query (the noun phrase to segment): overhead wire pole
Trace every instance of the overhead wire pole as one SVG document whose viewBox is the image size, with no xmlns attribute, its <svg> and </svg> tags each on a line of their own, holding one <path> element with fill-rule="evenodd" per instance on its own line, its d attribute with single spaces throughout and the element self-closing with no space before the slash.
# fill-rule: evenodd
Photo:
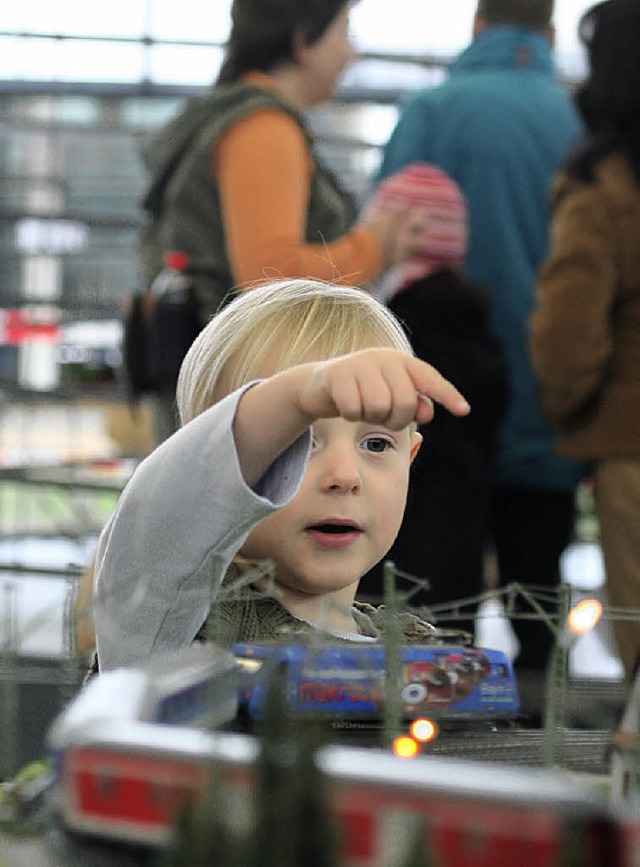
<svg viewBox="0 0 640 867">
<path fill-rule="evenodd" d="M 565 626 L 569 613 L 571 587 L 566 584 L 561 584 L 559 590 L 557 626 L 552 627 L 550 620 L 546 621 L 554 635 L 554 641 L 548 664 L 546 676 L 546 696 L 544 720 L 543 759 L 545 765 L 552 766 L 561 762 L 563 751 L 563 740 L 562 735 L 566 722 L 566 712 L 568 677 L 568 661 L 570 642 L 564 640 Z"/>
<path fill-rule="evenodd" d="M 400 731 L 402 723 L 402 709 L 400 691 L 401 650 L 402 642 L 401 624 L 398 616 L 398 592 L 395 581 L 396 575 L 395 567 L 392 561 L 385 561 L 383 568 L 383 580 L 385 608 L 384 633 L 385 663 L 385 670 L 383 732 L 384 745 L 390 748 Z"/>
<path fill-rule="evenodd" d="M 3 633 L 4 639 L 0 647 L 0 723 L 1 727 L 0 746 L 0 781 L 6 780 L 17 771 L 16 765 L 18 750 L 18 693 L 16 672 L 17 668 L 17 651 L 15 614 L 16 602 L 16 587 L 7 583 L 1 586 L 3 591 L 4 625 Z"/>
<path fill-rule="evenodd" d="M 385 674 L 383 722 L 383 737 L 384 745 L 390 747 L 402 729 L 402 680 L 401 676 L 402 650 L 404 643 L 404 633 L 400 615 L 401 608 L 416 592 L 428 586 L 428 582 L 397 569 L 392 561 L 388 560 L 383 563 L 383 586 L 385 610 L 384 626 Z M 413 589 L 403 594 L 396 586 L 396 578 L 399 574 L 416 585 Z"/>
<path fill-rule="evenodd" d="M 605 609 L 598 603 L 599 615 L 587 625 L 578 625 L 574 616 L 582 606 L 595 604 L 597 600 L 585 599 L 571 608 L 571 585 L 562 582 L 555 593 L 551 595 L 536 593 L 536 588 L 526 587 L 517 583 L 513 583 L 498 591 L 492 590 L 473 597 L 467 597 L 436 606 L 431 609 L 436 618 L 445 620 L 460 613 L 467 605 L 478 604 L 488 599 L 502 598 L 507 603 L 504 607 L 505 615 L 510 619 L 516 615 L 524 619 L 536 619 L 544 622 L 552 633 L 554 641 L 546 673 L 544 726 L 542 746 L 542 761 L 547 766 L 560 764 L 563 757 L 563 733 L 566 727 L 569 671 L 569 652 L 576 638 L 593 628 L 602 614 L 610 619 L 640 620 L 640 611 L 636 609 Z M 399 598 L 394 582 L 394 577 L 397 573 L 392 564 L 385 564 L 385 597 L 390 608 L 396 612 Z M 393 727 L 398 731 L 402 720 L 392 704 L 385 722 L 388 741 Z M 518 596 L 530 605 L 530 612 L 515 614 L 513 606 Z M 553 600 L 556 606 L 556 613 L 551 615 L 541 602 L 549 605 Z M 390 664 L 395 665 L 394 650 L 395 644 L 390 643 Z M 393 702 L 394 694 L 389 686 L 387 694 Z M 399 697 L 397 689 L 394 696 Z"/>
</svg>

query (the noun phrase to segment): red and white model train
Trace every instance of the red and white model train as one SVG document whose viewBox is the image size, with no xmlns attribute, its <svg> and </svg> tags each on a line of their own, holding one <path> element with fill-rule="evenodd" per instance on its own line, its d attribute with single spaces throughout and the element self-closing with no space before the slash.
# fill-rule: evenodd
<svg viewBox="0 0 640 867">
<path fill-rule="evenodd" d="M 640 867 L 640 817 L 609 808 L 604 802 L 561 775 L 535 768 L 516 768 L 423 755 L 409 761 L 384 750 L 331 745 L 316 751 L 316 763 L 327 784 L 328 806 L 339 833 L 339 863 L 344 867 L 392 867 L 404 864 L 418 842 L 437 867 L 575 867 Z M 238 834 L 250 834 L 256 820 L 259 741 L 250 736 L 189 726 L 150 722 L 149 684 L 140 672 L 114 672 L 97 678 L 57 720 L 50 733 L 50 746 L 56 762 L 55 807 L 61 823 L 75 833 L 157 847 L 167 845 L 173 838 L 176 819 L 184 805 L 202 798 L 213 781 L 220 796 L 216 799 L 222 823 Z M 223 651 L 215 663 L 223 675 L 231 663 L 230 655 Z M 231 704 L 217 715 L 218 724 L 234 713 Z"/>
<path fill-rule="evenodd" d="M 389 867 L 405 864 L 419 834 L 434 863 L 443 867 L 559 867 L 570 864 L 582 867 L 636 867 L 640 862 L 640 823 L 627 821 L 562 778 L 538 769 L 520 769 L 424 756 L 408 761 L 381 750 L 331 746 L 319 749 L 316 763 L 328 779 L 329 806 L 339 831 L 339 863 L 345 867 Z M 250 736 L 227 733 L 209 733 L 192 729 L 170 729 L 143 723 L 100 724 L 86 731 L 61 753 L 56 798 L 62 823 L 75 832 L 160 847 L 171 841 L 177 816 L 187 801 L 201 798 L 214 778 L 223 822 L 236 833 L 250 834 L 255 817 L 257 742 Z"/>
</svg>

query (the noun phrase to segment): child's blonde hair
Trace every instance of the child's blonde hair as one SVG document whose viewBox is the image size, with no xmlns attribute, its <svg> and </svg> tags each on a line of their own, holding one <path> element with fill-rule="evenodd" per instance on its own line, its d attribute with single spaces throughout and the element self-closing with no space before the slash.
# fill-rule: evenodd
<svg viewBox="0 0 640 867">
<path fill-rule="evenodd" d="M 209 322 L 194 342 L 183 362 L 177 388 L 177 401 L 182 425 L 187 423 L 223 397 L 250 381 L 270 375 L 310 359 L 327 359 L 370 347 L 389 347 L 412 353 L 411 346 L 399 323 L 386 307 L 363 290 L 307 279 L 289 279 L 262 285 L 239 294 Z"/>
</svg>

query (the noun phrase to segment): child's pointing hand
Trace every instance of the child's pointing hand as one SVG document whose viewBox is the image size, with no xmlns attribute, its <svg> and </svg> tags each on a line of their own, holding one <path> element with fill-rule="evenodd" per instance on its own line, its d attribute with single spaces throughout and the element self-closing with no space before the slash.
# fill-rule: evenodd
<svg viewBox="0 0 640 867">
<path fill-rule="evenodd" d="M 392 429 L 401 429 L 414 421 L 420 424 L 430 421 L 433 416 L 433 401 L 440 403 L 455 415 L 466 415 L 470 409 L 468 403 L 456 388 L 430 365 L 402 351 L 390 348 L 371 348 L 321 362 L 300 365 L 297 369 L 302 376 L 297 390 L 293 396 L 300 410 L 308 416 L 311 424 L 315 419 L 341 416 L 350 421 L 364 421 L 383 424 Z"/>
<path fill-rule="evenodd" d="M 341 417 L 348 421 L 363 421 L 384 425 L 391 429 L 400 430 L 415 421 L 420 424 L 430 421 L 434 413 L 433 402 L 439 403 L 455 415 L 466 415 L 471 407 L 456 388 L 430 365 L 405 352 L 391 348 L 370 348 L 328 360 L 304 363 L 274 374 L 247 391 L 240 401 L 234 422 L 234 434 L 237 453 L 245 480 L 250 486 L 257 482 L 274 459 L 302 433 L 319 419 Z"/>
</svg>

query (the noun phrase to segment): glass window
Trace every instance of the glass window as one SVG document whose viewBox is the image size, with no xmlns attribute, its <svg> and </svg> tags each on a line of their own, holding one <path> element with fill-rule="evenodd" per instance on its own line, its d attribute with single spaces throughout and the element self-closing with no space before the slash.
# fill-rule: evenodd
<svg viewBox="0 0 640 867">
<path fill-rule="evenodd" d="M 203 86 L 211 84 L 216 76 L 222 60 L 222 49 L 210 46 L 157 45 L 150 49 L 149 57 L 148 74 L 149 79 L 157 83 Z"/>
<path fill-rule="evenodd" d="M 138 283 L 137 245 L 143 216 L 140 205 L 147 178 L 139 153 L 140 136 L 174 116 L 186 99 L 216 78 L 229 28 L 231 0 L 181 0 L 114 0 L 101 6 L 78 0 L 43 5 L 41 0 L 25 0 L 4 6 L 0 35 L 0 80 L 10 83 L 0 95 L 0 202 L 8 216 L 0 227 L 2 304 L 53 298 L 66 311 L 90 310 L 101 316 L 117 314 L 123 294 Z M 389 24 L 389 0 L 361 0 L 352 8 L 353 37 L 363 56 L 348 68 L 341 82 L 341 99 L 315 108 L 308 113 L 322 154 L 360 205 L 366 198 L 379 164 L 380 151 L 396 123 L 398 103 L 409 91 L 438 84 L 446 73 L 446 63 L 470 42 L 476 0 L 395 0 L 392 28 Z M 560 71 L 575 79 L 582 74 L 585 62 L 575 34 L 578 20 L 589 0 L 556 0 L 557 57 Z M 157 86 L 152 96 L 144 90 L 147 82 Z M 45 83 L 33 93 L 30 82 Z"/>
<path fill-rule="evenodd" d="M 67 0 L 57 3 L 44 3 L 39 0 L 22 0 L 16 3 L 4 3 L 2 11 L 2 30 L 7 31 L 17 31 L 27 33 L 64 34 L 78 36 L 140 37 L 144 35 L 149 4 L 148 0 L 111 0 L 103 5 L 81 0 Z M 183 6 L 171 3 L 176 18 L 181 12 Z M 164 0 L 158 0 L 160 5 L 170 5 Z"/>
<path fill-rule="evenodd" d="M 184 99 L 171 97 L 164 98 L 132 97 L 124 101 L 121 112 L 121 120 L 124 126 L 134 128 L 156 128 L 173 117 L 184 103 Z"/>
<path fill-rule="evenodd" d="M 180 0 L 179 5 L 172 0 L 157 0 L 151 5 L 149 34 L 156 39 L 186 41 L 208 41 L 221 43 L 226 40 L 230 26 L 230 0 L 214 0 L 205 4 L 200 0 Z"/>
<path fill-rule="evenodd" d="M 351 16 L 353 34 L 360 51 L 388 51 L 414 54 L 433 53 L 448 56 L 456 52 L 467 43 L 471 35 L 473 16 L 478 0 L 456 0 L 450 5 L 444 0 L 398 0 L 394 5 L 394 26 L 389 27 L 389 0 L 362 0 L 353 9 Z M 452 11 L 446 14 L 444 9 Z"/>
<path fill-rule="evenodd" d="M 193 0 L 118 0 L 99 7 L 84 0 L 66 0 L 61 4 L 43 4 L 38 0 L 25 0 L 16 4 L 5 4 L 0 37 L 0 79 L 23 80 L 139 81 L 147 77 L 165 83 L 206 84 L 214 77 L 221 56 L 212 49 L 225 41 L 229 27 L 230 0 L 216 0 L 206 4 Z M 463 48 L 470 40 L 476 0 L 455 0 L 455 11 L 443 0 L 397 0 L 394 6 L 394 27 L 388 25 L 388 0 L 361 0 L 352 10 L 353 35 L 361 51 L 429 57 L 446 61 Z M 584 73 L 584 56 L 575 36 L 579 16 L 592 4 L 587 0 L 557 0 L 555 17 L 558 66 L 564 74 L 575 77 Z M 148 69 L 143 37 L 174 43 L 196 43 L 177 53 L 155 51 Z M 94 40 L 138 40 L 134 44 L 100 41 Z M 47 38 L 58 34 L 68 35 L 73 39 Z M 29 38 L 24 34 L 40 34 L 37 38 Z M 89 37 L 93 40 L 85 43 L 80 37 Z"/>
<path fill-rule="evenodd" d="M 13 80 L 104 82 L 130 82 L 143 80 L 144 75 L 144 52 L 140 44 L 136 43 L 20 37 L 0 37 L 0 79 Z"/>
</svg>

